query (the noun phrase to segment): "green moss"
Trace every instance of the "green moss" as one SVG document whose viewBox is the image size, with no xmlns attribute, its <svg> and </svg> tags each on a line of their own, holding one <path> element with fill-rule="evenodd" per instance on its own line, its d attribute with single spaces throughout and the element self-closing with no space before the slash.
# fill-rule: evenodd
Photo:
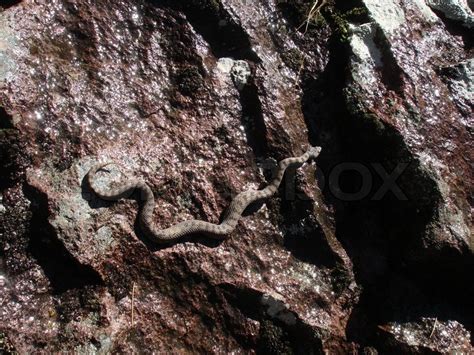
<svg viewBox="0 0 474 355">
<path fill-rule="evenodd" d="M 260 332 L 259 347 L 261 352 L 267 354 L 293 354 L 293 351 L 291 347 L 290 343 L 287 338 L 287 334 L 279 327 L 273 323 L 267 320 L 263 320 L 261 324 Z"/>
<path fill-rule="evenodd" d="M 198 68 L 193 66 L 189 66 L 180 70 L 177 74 L 177 79 L 176 79 L 179 91 L 184 95 L 191 96 L 203 85 L 203 79 L 200 73 Z"/>
<path fill-rule="evenodd" d="M 326 26 L 328 23 L 326 19 L 322 14 L 318 12 L 318 14 L 314 17 L 313 17 L 312 21 L 315 26 L 319 28 L 322 27 Z"/>
<path fill-rule="evenodd" d="M 364 7 L 357 7 L 347 11 L 343 16 L 348 20 L 346 21 L 355 22 L 361 22 L 366 21 L 367 15 L 368 17 L 368 12 L 366 8 Z"/>
<path fill-rule="evenodd" d="M 350 35 L 349 23 L 342 13 L 336 10 L 334 10 L 330 12 L 331 19 L 334 26 L 335 33 L 338 38 L 340 42 L 346 43 L 349 41 Z"/>
<path fill-rule="evenodd" d="M 301 27 L 304 31 L 307 27 L 309 29 L 312 27 L 316 29 L 318 29 L 328 24 L 324 16 L 320 11 L 317 11 L 316 13 L 309 15 L 307 13 L 307 17 L 304 19 L 303 24 L 305 24 Z"/>
<path fill-rule="evenodd" d="M 321 10 L 327 5 L 323 4 L 319 9 L 312 9 L 316 2 L 314 1 L 302 3 L 302 0 L 288 0 L 284 1 L 280 1 L 278 4 L 279 9 L 289 21 L 292 26 L 303 32 L 311 32 L 324 26 L 327 24 L 326 18 L 321 14 Z"/>
<path fill-rule="evenodd" d="M 299 71 L 304 59 L 304 57 L 300 51 L 301 50 L 295 49 L 297 48 L 293 48 L 283 53 L 282 54 L 282 58 L 286 65 L 290 68 L 295 71 Z"/>
<path fill-rule="evenodd" d="M 363 23 L 368 21 L 368 13 L 366 7 L 357 7 L 349 10 L 345 12 L 342 12 L 334 8 L 330 8 L 327 12 L 330 18 L 334 28 L 335 33 L 337 36 L 340 42 L 345 43 L 349 41 L 351 32 L 350 29 L 350 23 Z"/>
</svg>

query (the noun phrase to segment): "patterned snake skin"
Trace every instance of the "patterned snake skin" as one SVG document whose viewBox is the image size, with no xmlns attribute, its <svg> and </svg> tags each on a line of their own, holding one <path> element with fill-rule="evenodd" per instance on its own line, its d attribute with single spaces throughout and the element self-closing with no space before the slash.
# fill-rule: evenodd
<svg viewBox="0 0 474 355">
<path fill-rule="evenodd" d="M 142 180 L 132 179 L 113 189 L 106 190 L 99 188 L 95 182 L 95 176 L 98 170 L 113 163 L 104 163 L 93 166 L 89 171 L 87 175 L 88 184 L 97 196 L 105 200 L 110 200 L 114 201 L 131 196 L 133 192 L 138 190 L 140 193 L 140 198 L 144 201 L 143 206 L 138 218 L 140 227 L 147 236 L 153 241 L 157 243 L 165 243 L 172 242 L 188 234 L 205 234 L 212 238 L 221 239 L 234 230 L 244 210 L 253 202 L 267 198 L 273 195 L 277 190 L 283 178 L 286 169 L 291 166 L 299 166 L 308 160 L 316 158 L 321 151 L 321 147 L 311 147 L 307 152 L 298 157 L 293 157 L 285 159 L 279 162 L 277 174 L 273 180 L 268 186 L 261 190 L 250 190 L 239 193 L 233 200 L 230 205 L 223 220 L 220 224 L 215 224 L 199 220 L 191 220 L 185 221 L 164 229 L 159 229 L 154 223 L 152 218 L 155 202 L 153 193 L 149 186 Z"/>
</svg>

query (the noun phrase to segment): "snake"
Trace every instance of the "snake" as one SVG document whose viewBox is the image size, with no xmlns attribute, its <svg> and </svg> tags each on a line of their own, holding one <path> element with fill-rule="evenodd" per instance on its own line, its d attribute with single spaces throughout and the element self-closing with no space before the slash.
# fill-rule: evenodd
<svg viewBox="0 0 474 355">
<path fill-rule="evenodd" d="M 309 160 L 317 158 L 321 151 L 321 147 L 311 146 L 302 156 L 286 158 L 280 161 L 275 175 L 271 183 L 261 190 L 249 190 L 241 192 L 235 196 L 226 210 L 221 223 L 216 224 L 200 220 L 187 220 L 163 229 L 159 228 L 153 221 L 153 214 L 155 206 L 155 201 L 152 189 L 142 179 L 130 179 L 113 188 L 104 188 L 97 185 L 96 173 L 105 167 L 114 163 L 109 162 L 94 164 L 87 174 L 87 182 L 94 193 L 103 200 L 116 201 L 130 196 L 138 190 L 140 198 L 143 202 L 141 210 L 138 215 L 139 226 L 143 233 L 152 241 L 159 244 L 174 242 L 187 235 L 196 234 L 202 234 L 215 239 L 223 239 L 234 230 L 244 211 L 252 203 L 266 199 L 275 194 L 284 176 L 286 169 L 293 166 L 299 167 Z"/>
</svg>

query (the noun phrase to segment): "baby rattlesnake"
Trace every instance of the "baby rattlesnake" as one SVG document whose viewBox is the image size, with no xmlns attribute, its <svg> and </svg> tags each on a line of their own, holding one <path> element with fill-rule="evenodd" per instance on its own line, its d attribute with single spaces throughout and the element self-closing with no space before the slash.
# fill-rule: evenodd
<svg viewBox="0 0 474 355">
<path fill-rule="evenodd" d="M 93 166 L 89 171 L 87 175 L 88 184 L 97 196 L 105 200 L 110 200 L 115 201 L 125 197 L 129 197 L 133 192 L 138 190 L 140 193 L 140 198 L 144 201 L 141 212 L 139 214 L 139 224 L 144 233 L 153 241 L 157 243 L 165 243 L 174 241 L 188 234 L 204 234 L 216 239 L 221 239 L 234 230 L 244 210 L 253 202 L 267 198 L 273 195 L 277 190 L 282 180 L 286 169 L 291 166 L 299 166 L 308 160 L 316 158 L 321 151 L 321 147 L 311 147 L 307 152 L 298 157 L 287 158 L 279 162 L 278 166 L 278 170 L 272 182 L 266 188 L 259 190 L 250 190 L 239 193 L 232 201 L 226 212 L 225 219 L 219 224 L 215 224 L 199 220 L 192 220 L 184 221 L 165 229 L 160 229 L 154 224 L 152 219 L 155 202 L 153 193 L 151 189 L 144 181 L 136 179 L 129 180 L 119 186 L 109 190 L 101 189 L 95 182 L 95 176 L 98 170 L 113 163 L 104 163 Z"/>
</svg>

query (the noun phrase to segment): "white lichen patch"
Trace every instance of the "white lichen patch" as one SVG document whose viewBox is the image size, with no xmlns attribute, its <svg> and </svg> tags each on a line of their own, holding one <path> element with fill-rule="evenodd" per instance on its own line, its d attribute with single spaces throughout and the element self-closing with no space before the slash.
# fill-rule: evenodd
<svg viewBox="0 0 474 355">
<path fill-rule="evenodd" d="M 234 60 L 232 58 L 222 57 L 224 58 L 220 58 L 217 63 L 217 69 L 223 73 L 230 74 L 231 71 L 234 64 Z"/>
<path fill-rule="evenodd" d="M 392 33 L 397 30 L 400 26 L 406 22 L 405 16 L 398 2 L 394 0 L 387 0 L 383 1 L 377 0 L 363 0 L 364 3 L 369 13 L 369 15 L 373 20 L 384 32 L 388 34 Z"/>
<path fill-rule="evenodd" d="M 235 86 L 238 90 L 242 90 L 248 82 L 251 75 L 251 70 L 249 65 L 246 61 L 242 60 L 234 60 L 231 58 L 220 58 L 217 63 L 217 69 L 221 72 L 226 74 L 230 74 Z"/>
<path fill-rule="evenodd" d="M 110 336 L 106 334 L 100 334 L 97 341 L 93 343 L 89 343 L 81 345 L 75 347 L 73 352 L 77 354 L 107 354 L 111 352 L 112 348 L 112 340 Z M 81 327 L 86 327 L 89 325 L 85 322 L 81 322 Z M 72 334 L 76 332 L 74 328 L 69 329 L 66 327 Z M 90 330 L 94 329 L 92 327 L 88 327 L 93 329 Z"/>
<path fill-rule="evenodd" d="M 449 19 L 461 22 L 465 26 L 469 28 L 474 28 L 474 13 L 470 8 L 466 0 L 427 0 L 427 4 L 432 8 L 436 10 L 440 11 Z"/>
<path fill-rule="evenodd" d="M 73 229 L 77 221 L 87 219 L 91 217 L 91 215 L 87 209 L 80 207 L 85 207 L 86 203 L 84 199 L 81 195 L 80 190 L 76 193 L 68 194 L 64 200 L 60 202 L 59 207 L 59 213 L 56 218 L 52 221 L 54 225 L 55 223 L 60 224 L 64 229 L 67 225 L 68 229 Z"/>
<path fill-rule="evenodd" d="M 234 82 L 238 90 L 242 90 L 248 83 L 251 75 L 251 70 L 249 64 L 245 61 L 241 60 L 237 60 L 234 64 L 231 71 L 231 75 Z"/>
<path fill-rule="evenodd" d="M 5 287 L 8 281 L 7 282 L 7 278 L 4 274 L 0 273 L 0 290 L 4 287 Z"/>
<path fill-rule="evenodd" d="M 3 81 L 9 81 L 12 77 L 16 69 L 16 63 L 15 59 L 16 53 L 19 48 L 18 44 L 13 32 L 9 26 L 9 22 L 7 17 L 4 13 L 0 13 L 0 83 Z"/>
<path fill-rule="evenodd" d="M 351 26 L 352 34 L 350 41 L 350 43 L 353 55 L 351 57 L 351 71 L 354 82 L 365 88 L 371 93 L 371 89 L 379 80 L 376 73 L 377 69 L 383 67 L 382 56 L 380 51 L 377 47 L 374 40 L 376 28 L 374 24 L 364 24 L 359 26 Z"/>
<path fill-rule="evenodd" d="M 473 99 L 474 87 L 474 59 L 470 59 L 464 62 L 463 62 L 458 66 L 459 72 L 459 76 L 456 82 L 459 88 L 458 90 L 462 96 Z"/>
<path fill-rule="evenodd" d="M 461 210 L 454 203 L 445 203 L 439 212 L 439 217 L 442 222 L 441 225 L 446 236 L 450 236 L 456 242 L 466 243 L 474 251 L 474 246 L 468 222 Z M 445 167 L 440 160 L 427 152 L 418 155 L 418 159 L 422 168 L 430 175 L 437 184 L 437 188 L 441 195 L 444 201 L 449 201 L 449 198 L 452 194 L 449 183 L 442 177 L 446 175 Z"/>
<path fill-rule="evenodd" d="M 74 349 L 74 353 L 79 354 L 107 354 L 111 352 L 113 344 L 111 337 L 105 334 L 100 334 L 98 341 L 93 344 L 89 343 L 82 345 L 76 346 Z"/>
<path fill-rule="evenodd" d="M 435 23 L 439 20 L 437 16 L 431 9 L 427 4 L 425 0 L 413 0 L 414 5 L 416 6 L 421 14 L 425 20 L 431 23 Z"/>
<path fill-rule="evenodd" d="M 456 101 L 466 112 L 470 112 L 470 107 L 474 99 L 474 59 L 469 59 L 465 61 L 460 63 L 455 67 L 455 76 L 451 76 L 449 84 L 451 90 L 455 95 Z M 465 119 L 461 121 L 466 127 L 471 127 L 473 123 L 472 124 L 472 119 Z"/>
<path fill-rule="evenodd" d="M 6 210 L 5 206 L 2 204 L 3 200 L 3 197 L 1 193 L 0 194 L 0 214 L 4 213 Z"/>
<path fill-rule="evenodd" d="M 105 253 L 110 250 L 111 250 L 114 245 L 113 230 L 108 226 L 103 226 L 96 232 L 95 237 L 95 239 L 97 243 L 97 247 L 103 252 Z"/>
<path fill-rule="evenodd" d="M 59 237 L 67 248 L 73 253 L 77 250 L 88 250 L 91 255 L 76 255 L 80 259 L 92 260 L 102 257 L 115 247 L 113 235 L 113 229 L 109 227 L 97 227 L 97 221 L 103 214 L 105 203 L 96 197 L 84 182 L 84 178 L 94 161 L 90 159 L 86 159 L 66 171 L 60 172 L 46 163 L 41 168 L 27 171 L 31 183 L 42 187 L 47 180 L 48 192 L 57 207 L 56 213 L 50 218 L 50 223 L 57 232 Z M 113 218 L 117 224 L 124 225 L 117 218 Z M 116 175 L 120 174 L 116 167 Z"/>
<path fill-rule="evenodd" d="M 261 298 L 261 303 L 266 309 L 267 315 L 271 317 L 279 320 L 288 325 L 295 325 L 297 320 L 295 315 L 289 310 L 289 306 L 282 300 L 277 299 L 271 295 L 265 294 Z"/>
</svg>

